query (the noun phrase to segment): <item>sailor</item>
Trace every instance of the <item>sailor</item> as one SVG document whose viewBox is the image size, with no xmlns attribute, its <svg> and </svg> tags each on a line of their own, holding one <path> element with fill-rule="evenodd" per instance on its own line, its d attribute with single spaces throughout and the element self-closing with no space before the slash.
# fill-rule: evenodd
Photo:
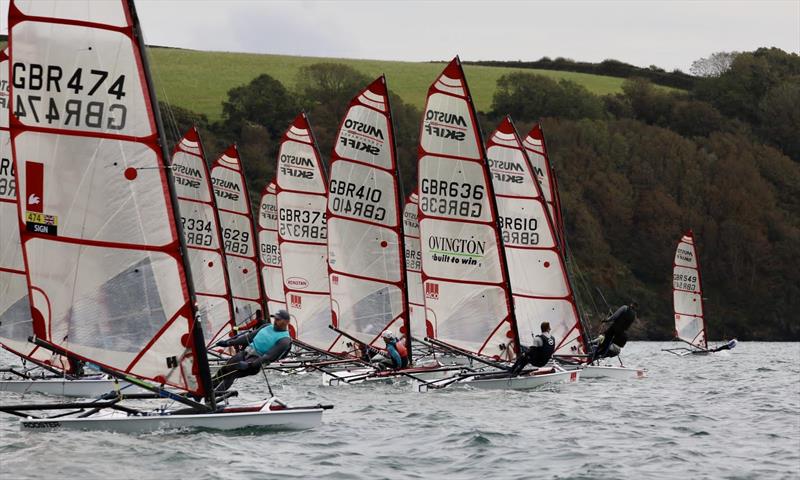
<svg viewBox="0 0 800 480">
<path fill-rule="evenodd" d="M 522 352 L 517 359 L 511 371 L 511 376 L 519 375 L 528 364 L 530 364 L 537 368 L 546 365 L 551 358 L 555 350 L 555 339 L 550 333 L 551 328 L 549 322 L 542 322 L 540 327 L 542 334 L 534 336 L 533 343 L 530 348 L 522 347 Z"/>
<path fill-rule="evenodd" d="M 638 317 L 638 303 L 632 300 L 628 305 L 624 305 L 619 308 L 602 323 L 612 323 L 601 336 L 602 340 L 598 337 L 597 341 L 598 347 L 593 351 L 592 362 L 596 359 L 615 355 L 609 355 L 612 343 L 621 349 L 627 341 L 627 336 L 626 332 L 632 324 Z M 619 351 L 615 353 L 618 355 Z"/>
<path fill-rule="evenodd" d="M 235 379 L 257 374 L 260 370 L 262 365 L 268 364 L 285 356 L 291 348 L 291 339 L 288 329 L 290 316 L 285 310 L 280 310 L 272 316 L 274 322 L 263 327 L 256 331 L 230 339 L 217 342 L 216 346 L 224 347 L 235 346 L 244 346 L 245 348 L 230 358 L 214 377 L 214 387 L 216 391 L 225 391 L 232 385 Z"/>
<path fill-rule="evenodd" d="M 391 331 L 386 330 L 381 335 L 385 343 L 388 357 L 381 355 L 373 356 L 373 362 L 377 362 L 377 367 L 383 369 L 395 369 L 406 368 L 408 365 L 408 355 L 405 345 L 395 338 Z"/>
</svg>

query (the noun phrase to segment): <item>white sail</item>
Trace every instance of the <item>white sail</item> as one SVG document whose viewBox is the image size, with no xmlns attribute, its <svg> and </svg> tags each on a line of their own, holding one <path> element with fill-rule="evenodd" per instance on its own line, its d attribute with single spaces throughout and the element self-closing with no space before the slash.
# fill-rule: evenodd
<svg viewBox="0 0 800 480">
<path fill-rule="evenodd" d="M 235 323 L 239 324 L 251 322 L 256 316 L 256 312 L 263 310 L 263 293 L 261 287 L 251 204 L 242 166 L 237 147 L 233 144 L 213 164 L 210 174 L 217 206 L 232 297 Z"/>
<path fill-rule="evenodd" d="M 541 187 L 543 196 L 547 204 L 551 219 L 563 254 L 564 242 L 564 228 L 559 195 L 555 175 L 548 155 L 542 127 L 537 123 L 524 139 L 523 144 L 534 171 Z"/>
<path fill-rule="evenodd" d="M 327 203 L 327 184 L 315 140 L 305 114 L 300 113 L 282 137 L 278 155 L 277 175 L 278 237 L 283 271 L 284 291 L 291 320 L 290 328 L 297 339 L 318 349 L 329 351 L 335 348 L 341 351 L 337 343 L 339 336 L 329 328 L 332 321 L 328 269 L 326 207 Z"/>
<path fill-rule="evenodd" d="M 420 243 L 418 215 L 418 197 L 416 191 L 407 198 L 403 214 L 403 223 L 405 247 L 405 260 L 408 290 L 408 299 L 410 326 L 412 337 L 421 340 L 434 335 L 433 327 L 426 322 L 424 293 L 422 279 L 422 255 Z"/>
<path fill-rule="evenodd" d="M 14 80 L 11 84 L 12 115 L 11 130 L 19 197 L 18 210 L 35 333 L 45 332 L 49 341 L 80 358 L 116 370 L 205 396 L 208 370 L 202 334 L 197 328 L 185 267 L 159 125 L 135 13 L 130 2 L 46 1 L 14 1 L 9 8 L 10 41 Z"/>
<path fill-rule="evenodd" d="M 582 330 L 564 263 L 559 251 L 552 221 L 547 209 L 541 187 L 535 176 L 536 162 L 529 162 L 518 135 L 509 117 L 505 117 L 487 142 L 487 155 L 491 171 L 514 302 L 515 315 L 521 343 L 530 346 L 534 335 L 540 334 L 540 324 L 545 321 L 550 323 L 552 332 L 557 341 L 556 354 L 585 354 Z"/>
<path fill-rule="evenodd" d="M 673 264 L 673 297 L 676 337 L 691 344 L 704 349 L 708 349 L 704 315 L 700 271 L 693 233 L 690 229 L 683 236 L 677 246 Z"/>
<path fill-rule="evenodd" d="M 49 352 L 31 343 L 26 339 L 34 334 L 28 295 L 28 291 L 19 232 L 19 226 L 16 203 L 17 185 L 12 156 L 11 141 L 9 133 L 9 66 L 7 50 L 1 50 L 0 55 L 0 345 L 9 350 L 23 357 L 62 368 L 61 357 L 55 357 Z"/>
<path fill-rule="evenodd" d="M 330 167 L 330 184 L 327 209 L 328 247 L 332 313 L 333 324 L 346 333 L 365 343 L 383 347 L 380 334 L 387 330 L 405 335 L 410 347 L 403 242 L 400 217 L 400 194 L 391 110 L 384 77 L 380 77 L 353 98 L 342 122 L 335 140 Z"/>
<path fill-rule="evenodd" d="M 282 265 L 278 241 L 278 221 L 276 187 L 274 180 L 263 188 L 259 209 L 258 233 L 259 251 L 259 263 L 261 270 L 261 279 L 266 298 L 268 311 L 273 314 L 279 310 L 286 310 L 286 304 L 283 283 Z"/>
<path fill-rule="evenodd" d="M 438 340 L 474 353 L 500 358 L 508 355 L 508 347 L 519 341 L 513 316 L 504 255 L 499 234 L 494 196 L 475 112 L 459 60 L 455 58 L 446 68 L 429 89 L 420 137 L 418 171 L 419 215 L 423 279 L 427 320 L 432 324 Z"/>
<path fill-rule="evenodd" d="M 231 303 L 231 294 L 224 257 L 222 237 L 208 170 L 200 137 L 196 129 L 192 127 L 181 139 L 174 149 L 171 161 L 171 165 L 176 194 L 179 202 L 183 235 L 189 258 L 197 305 L 204 331 L 204 338 L 209 346 L 230 334 L 234 325 L 233 313 Z"/>
</svg>

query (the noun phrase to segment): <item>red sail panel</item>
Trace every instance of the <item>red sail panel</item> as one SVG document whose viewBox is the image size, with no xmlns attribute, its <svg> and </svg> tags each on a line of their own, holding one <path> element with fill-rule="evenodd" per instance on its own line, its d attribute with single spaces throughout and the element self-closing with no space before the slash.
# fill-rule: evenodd
<svg viewBox="0 0 800 480">
<path fill-rule="evenodd" d="M 234 316 L 236 325 L 251 321 L 256 317 L 257 311 L 263 312 L 263 293 L 259 277 L 258 260 L 252 210 L 242 164 L 237 147 L 233 144 L 213 164 L 210 174 L 218 212 L 233 304 Z"/>
<path fill-rule="evenodd" d="M 79 357 L 102 366 L 204 396 L 205 392 L 200 372 L 205 371 L 205 352 L 199 344 L 203 336 L 194 329 L 195 317 L 188 285 L 164 155 L 138 25 L 130 2 L 12 2 L 9 12 L 11 60 L 15 80 L 11 85 L 11 137 L 20 198 L 18 211 L 35 333 L 48 333 L 50 341 Z"/>
<path fill-rule="evenodd" d="M 441 341 L 474 353 L 498 358 L 509 357 L 509 348 L 517 349 L 518 335 L 511 304 L 511 296 L 497 218 L 497 213 L 489 171 L 474 108 L 459 60 L 455 58 L 446 68 L 429 89 L 422 125 L 418 153 L 419 222 L 422 257 L 422 271 L 427 319 L 433 325 L 435 337 Z"/>
<path fill-rule="evenodd" d="M 329 274 L 333 323 L 341 330 L 364 343 L 383 348 L 382 333 L 388 330 L 398 337 L 402 333 L 410 343 L 402 229 L 400 218 L 400 190 L 391 110 L 384 76 L 380 77 L 356 95 L 351 102 L 335 138 L 330 167 L 330 183 L 327 210 Z"/>
<path fill-rule="evenodd" d="M 677 246 L 673 264 L 673 297 L 676 337 L 700 348 L 707 349 L 707 338 L 704 314 L 701 279 L 698 259 L 693 232 L 689 229 L 683 236 Z"/>
<path fill-rule="evenodd" d="M 204 151 L 198 131 L 193 126 L 181 139 L 174 149 L 171 161 L 171 165 L 176 194 L 178 199 L 183 233 L 188 255 L 197 304 L 197 309 L 200 316 L 207 345 L 212 345 L 223 338 L 229 336 L 235 326 L 231 301 L 231 292 L 229 284 L 219 220 Z"/>
<path fill-rule="evenodd" d="M 434 335 L 433 326 L 426 322 L 424 293 L 422 279 L 422 254 L 421 249 L 418 216 L 418 196 L 415 191 L 407 198 L 404 210 L 403 219 L 405 250 L 405 260 L 408 290 L 409 317 L 412 338 L 421 339 Z"/>
<path fill-rule="evenodd" d="M 263 188 L 259 210 L 258 232 L 259 252 L 259 263 L 261 271 L 261 279 L 266 298 L 268 311 L 273 314 L 279 310 L 286 310 L 285 292 L 284 294 L 282 265 L 278 241 L 278 222 L 276 184 L 274 180 Z"/>
<path fill-rule="evenodd" d="M 320 156 L 312 131 L 305 114 L 300 113 L 282 137 L 277 160 L 277 179 L 278 239 L 283 271 L 284 292 L 291 320 L 290 326 L 296 338 L 318 349 L 339 352 L 347 351 L 339 343 L 340 337 L 329 328 L 332 322 L 328 265 L 326 208 L 327 202 L 327 183 Z"/>
<path fill-rule="evenodd" d="M 535 162 L 529 162 L 519 137 L 510 118 L 506 117 L 491 136 L 487 144 L 487 153 L 496 197 L 505 253 L 507 259 L 518 329 L 521 343 L 530 346 L 534 335 L 540 334 L 540 323 L 547 321 L 557 342 L 556 353 L 563 355 L 585 353 L 584 337 L 573 294 L 563 259 L 559 251 L 554 227 L 539 183 L 534 172 Z"/>
</svg>

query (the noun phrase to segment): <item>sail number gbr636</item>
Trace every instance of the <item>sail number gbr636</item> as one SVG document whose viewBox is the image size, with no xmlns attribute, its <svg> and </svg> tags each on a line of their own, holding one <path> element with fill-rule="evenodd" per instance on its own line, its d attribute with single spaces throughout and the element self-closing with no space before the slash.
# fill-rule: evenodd
<svg viewBox="0 0 800 480">
<path fill-rule="evenodd" d="M 14 115 L 25 123 L 48 124 L 57 126 L 111 130 L 122 130 L 126 127 L 127 107 L 121 103 L 108 103 L 108 99 L 112 97 L 119 101 L 126 96 L 125 88 L 126 78 L 124 74 L 115 76 L 104 70 L 79 67 L 67 70 L 57 65 L 28 64 L 16 62 L 12 68 L 14 93 Z M 64 94 L 57 99 L 52 96 L 57 94 Z M 84 98 L 68 98 L 72 96 Z"/>
<path fill-rule="evenodd" d="M 483 201 L 485 194 L 485 189 L 483 185 L 424 178 L 421 183 L 421 192 L 419 206 L 420 210 L 426 214 L 456 216 L 472 218 L 481 218 L 482 214 Z"/>
</svg>

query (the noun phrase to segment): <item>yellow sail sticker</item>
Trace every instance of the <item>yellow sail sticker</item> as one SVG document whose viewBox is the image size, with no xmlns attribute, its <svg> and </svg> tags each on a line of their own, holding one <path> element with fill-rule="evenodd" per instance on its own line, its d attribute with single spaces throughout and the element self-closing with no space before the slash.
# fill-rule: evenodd
<svg viewBox="0 0 800 480">
<path fill-rule="evenodd" d="M 33 233 L 36 233 L 52 235 L 57 235 L 58 216 L 52 215 L 48 215 L 43 213 L 28 211 L 26 211 L 25 220 L 26 218 L 26 230 Z"/>
</svg>

